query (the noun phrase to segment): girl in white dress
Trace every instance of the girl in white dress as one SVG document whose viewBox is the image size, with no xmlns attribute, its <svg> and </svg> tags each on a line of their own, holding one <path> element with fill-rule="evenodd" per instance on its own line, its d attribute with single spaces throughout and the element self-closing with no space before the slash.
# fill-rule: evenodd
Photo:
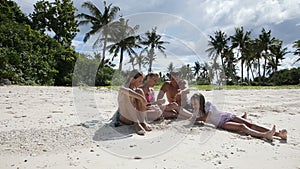
<svg viewBox="0 0 300 169">
<path fill-rule="evenodd" d="M 242 132 L 249 135 L 260 138 L 265 138 L 269 140 L 272 140 L 274 135 L 275 136 L 279 137 L 282 139 L 286 140 L 287 138 L 287 131 L 284 129 L 276 133 L 275 124 L 271 130 L 252 123 L 248 121 L 244 118 L 238 117 L 231 113 L 226 112 L 218 110 L 215 105 L 208 101 L 206 103 L 204 96 L 200 93 L 195 93 L 191 98 L 191 103 L 193 106 L 193 114 L 192 119 L 196 121 L 202 121 L 210 123 L 214 125 L 218 128 L 221 128 L 227 130 L 233 131 Z"/>
</svg>

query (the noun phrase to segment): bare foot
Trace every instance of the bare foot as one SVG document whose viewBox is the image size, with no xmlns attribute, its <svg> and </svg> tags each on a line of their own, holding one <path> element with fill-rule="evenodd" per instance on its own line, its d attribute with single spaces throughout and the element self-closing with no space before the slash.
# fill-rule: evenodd
<svg viewBox="0 0 300 169">
<path fill-rule="evenodd" d="M 134 126 L 135 130 L 138 135 L 145 135 L 145 131 L 141 125 L 140 123 L 135 123 Z"/>
<path fill-rule="evenodd" d="M 241 117 L 245 119 L 247 119 L 247 113 L 245 111 L 244 113 Z"/>
<path fill-rule="evenodd" d="M 285 129 L 281 130 L 280 129 L 278 136 L 279 137 L 284 140 L 287 140 L 287 130 Z"/>
<path fill-rule="evenodd" d="M 264 139 L 265 138 L 272 141 L 273 139 L 273 137 L 276 131 L 275 126 L 275 124 L 272 129 L 272 130 L 269 131 L 265 133 Z"/>
<path fill-rule="evenodd" d="M 141 126 L 147 131 L 152 131 L 151 126 L 147 123 L 141 123 Z"/>
</svg>

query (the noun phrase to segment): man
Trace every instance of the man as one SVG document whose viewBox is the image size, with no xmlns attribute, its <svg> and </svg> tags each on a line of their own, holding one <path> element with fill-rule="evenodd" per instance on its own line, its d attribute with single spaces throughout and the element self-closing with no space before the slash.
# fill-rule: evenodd
<svg viewBox="0 0 300 169">
<path fill-rule="evenodd" d="M 169 103 L 169 104 L 162 106 L 163 112 L 162 116 L 167 119 L 170 118 L 177 118 L 179 114 L 177 107 L 179 106 L 185 109 L 188 105 L 187 100 L 187 95 L 189 92 L 188 83 L 187 81 L 180 78 L 180 73 L 176 71 L 173 72 L 170 72 L 169 77 L 170 77 L 170 81 L 166 81 L 162 86 L 157 97 L 157 100 L 162 99 L 166 93 L 166 95 L 167 99 Z"/>
</svg>

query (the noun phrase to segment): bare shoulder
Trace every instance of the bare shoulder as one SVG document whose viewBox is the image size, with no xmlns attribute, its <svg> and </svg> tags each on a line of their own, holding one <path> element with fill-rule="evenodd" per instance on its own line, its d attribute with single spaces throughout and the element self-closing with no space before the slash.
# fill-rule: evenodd
<svg viewBox="0 0 300 169">
<path fill-rule="evenodd" d="M 171 85 L 171 81 L 165 81 L 163 85 L 164 86 L 170 86 Z"/>
<path fill-rule="evenodd" d="M 162 86 L 161 89 L 162 90 L 166 90 L 171 86 L 171 82 L 169 81 L 165 81 Z"/>
<path fill-rule="evenodd" d="M 144 94 L 144 92 L 142 88 L 136 88 L 135 91 L 136 92 L 140 94 Z"/>
</svg>

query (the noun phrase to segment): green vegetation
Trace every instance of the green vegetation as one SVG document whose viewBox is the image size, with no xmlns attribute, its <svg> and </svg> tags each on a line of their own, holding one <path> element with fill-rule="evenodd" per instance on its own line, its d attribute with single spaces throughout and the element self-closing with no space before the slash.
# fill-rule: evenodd
<svg viewBox="0 0 300 169">
<path fill-rule="evenodd" d="M 300 89 L 300 85 L 290 85 L 274 86 L 248 86 L 232 85 L 222 86 L 206 85 L 198 85 L 200 86 L 192 87 L 192 88 L 200 90 L 216 90 L 220 89 L 229 90 L 235 90 L 252 89 L 257 89 L 255 90 L 264 89 Z"/>
<path fill-rule="evenodd" d="M 34 11 L 28 17 L 21 11 L 16 2 L 9 0 L 3 0 L 0 6 L 1 11 L 0 18 L 0 79 L 9 79 L 13 84 L 36 85 L 51 85 L 68 86 L 72 85 L 95 86 L 116 86 L 125 82 L 128 72 L 122 70 L 123 58 L 129 56 L 133 70 L 137 65 L 140 70 L 144 66 L 150 73 L 153 64 L 156 60 L 157 51 L 165 55 L 166 48 L 165 44 L 170 43 L 163 40 L 155 27 L 140 35 L 135 35 L 140 25 L 130 26 L 129 21 L 121 17 L 116 19 L 121 8 L 104 2 L 104 10 L 100 9 L 91 2 L 83 2 L 82 7 L 88 9 L 88 13 L 74 14 L 77 10 L 73 5 L 72 0 L 57 0 L 53 2 L 41 0 L 34 4 Z M 210 90 L 215 87 L 209 84 L 213 81 L 217 84 L 226 84 L 226 89 L 251 88 L 270 88 L 270 86 L 287 85 L 298 86 L 300 77 L 300 69 L 296 68 L 289 70 L 277 70 L 286 53 L 292 52 L 296 57 L 300 56 L 300 40 L 294 42 L 293 47 L 297 50 L 288 52 L 283 46 L 283 42 L 279 39 L 272 37 L 271 30 L 262 29 L 258 37 L 251 37 L 251 32 L 240 27 L 235 29 L 234 35 L 229 36 L 221 30 L 215 32 L 214 36 L 209 36 L 209 44 L 207 50 L 212 62 L 206 63 L 195 62 L 195 65 L 183 65 L 180 69 L 182 76 L 190 82 L 191 86 L 205 90 Z M 78 26 L 90 24 L 91 28 L 87 31 L 83 41 L 87 42 L 91 36 L 100 33 L 94 44 L 94 48 L 102 53 L 87 54 L 77 53 L 71 43 L 79 31 Z M 112 59 L 119 58 L 118 70 L 106 56 L 106 51 L 113 55 Z M 237 65 L 238 61 L 242 70 L 245 69 L 246 74 L 237 75 Z M 160 73 L 161 78 L 158 87 L 166 80 L 167 75 Z M 175 69 L 171 61 L 168 68 L 169 72 Z M 300 62 L 299 57 L 295 62 Z"/>
<path fill-rule="evenodd" d="M 0 7 L 2 12 L 0 16 L 0 79 L 8 79 L 13 82 L 13 84 L 38 85 L 71 85 L 73 68 L 78 54 L 75 51 L 71 46 L 72 35 L 73 37 L 77 34 L 73 32 L 74 28 L 64 27 L 65 23 L 72 23 L 71 15 L 75 18 L 72 12 L 76 8 L 63 8 L 65 7 L 69 7 L 70 3 L 66 0 L 62 3 L 59 1 L 52 3 L 42 1 L 38 3 L 35 9 L 38 11 L 39 7 L 44 6 L 43 12 L 33 13 L 35 17 L 31 20 L 22 13 L 15 2 L 5 0 Z M 51 10 L 63 4 L 64 5 L 58 8 L 70 11 L 64 14 L 62 18 L 55 18 L 56 14 Z M 61 25 L 63 29 L 55 30 L 55 34 L 53 38 L 44 33 L 45 29 L 50 30 L 51 26 L 56 28 Z M 43 19 L 45 24 L 40 24 L 35 20 L 36 18 Z M 51 20 L 56 23 L 50 24 Z M 54 16 L 51 19 L 50 16 Z"/>
</svg>

